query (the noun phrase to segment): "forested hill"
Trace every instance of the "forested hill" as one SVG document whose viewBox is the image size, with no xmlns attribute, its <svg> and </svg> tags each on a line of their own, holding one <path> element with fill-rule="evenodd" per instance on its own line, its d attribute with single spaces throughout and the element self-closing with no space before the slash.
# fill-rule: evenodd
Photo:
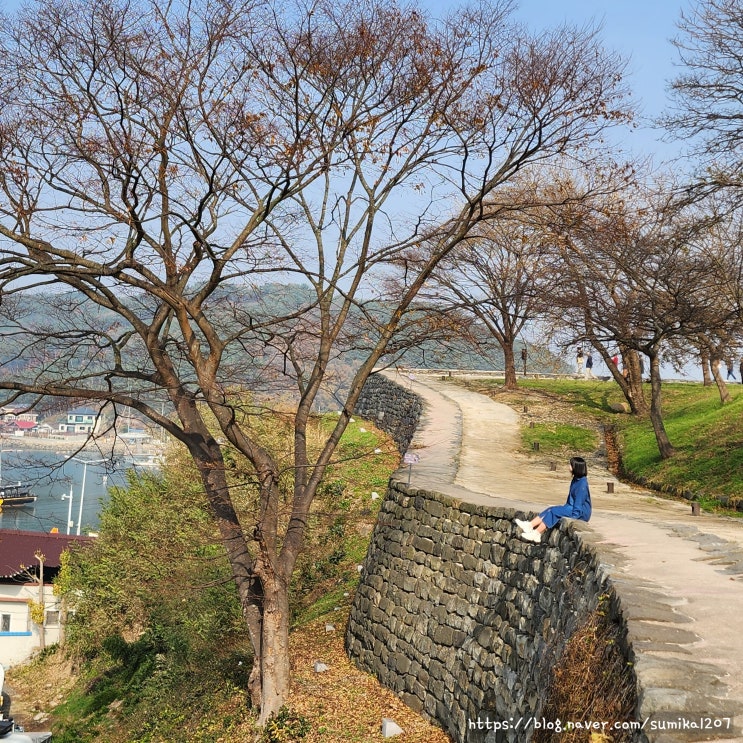
<svg viewBox="0 0 743 743">
<path fill-rule="evenodd" d="M 103 353 L 96 360 L 89 353 L 100 350 L 90 337 L 103 328 L 122 328 L 110 311 L 94 306 L 80 294 L 50 291 L 19 297 L 7 297 L 0 307 L 0 373 L 7 377 L 38 369 L 40 364 L 56 355 L 58 360 L 64 355 L 67 364 L 75 354 L 77 364 L 84 362 L 89 371 L 102 363 Z M 268 283 L 246 287 L 223 285 L 210 297 L 207 307 L 211 321 L 226 332 L 244 326 L 256 327 L 252 349 L 244 342 L 232 353 L 258 357 L 266 364 L 266 352 L 259 348 L 261 343 L 274 354 L 280 372 L 286 374 L 286 349 L 295 344 L 292 350 L 300 345 L 308 363 L 313 357 L 313 327 L 316 297 L 308 285 Z M 411 330 L 420 327 L 415 318 L 394 342 L 396 351 L 383 359 L 385 364 L 422 368 L 501 370 L 504 365 L 502 350 L 494 339 L 472 325 L 469 330 L 475 340 L 456 333 L 439 333 L 436 339 L 414 336 Z M 366 305 L 349 318 L 348 344 L 338 349 L 333 362 L 335 380 L 340 383 L 331 397 L 338 399 L 338 394 L 367 353 L 364 340 L 367 333 L 373 341 L 375 317 L 384 318 L 384 305 L 377 302 Z M 547 372 L 566 371 L 564 364 L 551 354 L 530 346 L 528 350 L 528 372 Z M 32 348 L 16 346 L 14 328 L 39 329 L 39 341 Z M 144 319 L 152 312 L 152 297 L 132 295 L 128 303 Z M 138 355 L 137 362 L 142 363 L 142 350 L 134 342 L 125 347 Z M 77 333 L 81 337 L 80 349 L 76 352 L 69 339 Z M 517 364 L 521 371 L 520 345 L 516 350 Z M 321 406 L 333 406 L 332 400 L 324 399 Z M 89 347 L 86 357 L 83 347 L 86 342 Z"/>
</svg>

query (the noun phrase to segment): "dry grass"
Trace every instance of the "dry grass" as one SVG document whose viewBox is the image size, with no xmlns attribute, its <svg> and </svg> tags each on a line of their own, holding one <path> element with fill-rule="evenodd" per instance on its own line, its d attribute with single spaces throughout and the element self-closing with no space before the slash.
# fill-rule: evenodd
<svg viewBox="0 0 743 743">
<path fill-rule="evenodd" d="M 541 714 L 547 720 L 597 721 L 610 723 L 634 721 L 635 697 L 634 675 L 621 650 L 621 628 L 600 606 L 570 638 L 559 661 L 552 669 L 547 699 Z M 629 743 L 632 739 L 631 732 L 607 729 L 604 733 L 591 734 L 585 730 L 564 731 L 558 736 L 548 731 L 537 731 L 532 743 L 550 743 L 559 737 L 560 743 Z"/>
<path fill-rule="evenodd" d="M 449 743 L 449 738 L 442 730 L 428 723 L 401 702 L 395 694 L 381 686 L 373 676 L 357 669 L 348 659 L 344 650 L 344 631 L 347 618 L 347 611 L 338 611 L 335 632 L 326 632 L 326 619 L 316 621 L 295 631 L 291 638 L 293 678 L 290 706 L 312 723 L 312 732 L 303 740 L 307 743 L 325 743 L 347 741 L 369 742 L 383 739 L 381 733 L 382 717 L 392 718 L 405 732 L 394 740 L 403 743 Z M 318 674 L 312 669 L 316 660 L 329 665 L 329 670 Z"/>
<path fill-rule="evenodd" d="M 402 703 L 394 693 L 381 686 L 374 677 L 357 669 L 346 656 L 344 649 L 344 632 L 349 610 L 343 609 L 294 630 L 290 638 L 292 685 L 288 706 L 310 723 L 311 732 L 301 740 L 305 743 L 370 743 L 384 740 L 381 734 L 382 717 L 392 718 L 403 730 L 403 734 L 394 739 L 400 743 L 451 743 L 443 731 L 427 722 Z M 59 651 L 46 656 L 43 663 L 35 662 L 9 671 L 7 686 L 13 695 L 13 717 L 28 730 L 49 730 L 49 715 L 75 681 L 71 665 Z M 219 737 L 214 743 L 246 743 L 258 739 L 252 718 L 246 717 L 245 722 L 227 736 Z M 321 661 L 330 668 L 321 674 L 314 671 L 314 661 Z M 224 713 L 234 715 L 241 702 L 237 698 Z M 326 631 L 326 624 L 332 621 L 336 629 L 331 632 Z"/>
<path fill-rule="evenodd" d="M 62 702 L 75 683 L 76 677 L 73 671 L 73 665 L 60 649 L 49 651 L 40 659 L 6 670 L 5 688 L 11 694 L 12 700 L 11 714 L 17 723 L 23 725 L 27 731 L 49 730 L 49 722 L 51 710 Z"/>
</svg>

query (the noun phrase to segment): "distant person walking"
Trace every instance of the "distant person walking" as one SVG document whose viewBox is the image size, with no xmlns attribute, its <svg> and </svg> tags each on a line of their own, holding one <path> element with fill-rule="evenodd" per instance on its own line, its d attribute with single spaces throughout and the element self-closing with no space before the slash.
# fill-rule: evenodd
<svg viewBox="0 0 743 743">
<path fill-rule="evenodd" d="M 583 372 L 584 357 L 582 349 L 578 347 L 577 351 L 576 362 L 577 374 L 582 376 Z"/>
<path fill-rule="evenodd" d="M 548 528 L 552 528 L 561 518 L 571 518 L 589 522 L 592 510 L 590 493 L 587 478 L 587 463 L 582 457 L 574 457 L 570 459 L 572 478 L 566 503 L 562 506 L 550 506 L 530 521 L 515 519 L 516 525 L 522 530 L 519 536 L 524 540 L 537 543 L 541 542 L 541 537 Z"/>
<path fill-rule="evenodd" d="M 586 369 L 585 374 L 586 378 L 591 378 L 591 379 L 595 378 L 592 370 L 593 368 L 593 363 L 592 354 L 589 352 L 586 357 L 585 365 Z"/>
<path fill-rule="evenodd" d="M 732 360 L 726 361 L 727 375 L 727 380 L 737 381 L 734 372 L 734 366 Z"/>
</svg>

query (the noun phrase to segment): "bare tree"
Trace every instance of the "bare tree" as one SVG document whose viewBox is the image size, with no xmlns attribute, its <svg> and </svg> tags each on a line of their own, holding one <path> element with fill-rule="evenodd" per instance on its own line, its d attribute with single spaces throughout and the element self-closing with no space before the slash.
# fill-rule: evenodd
<svg viewBox="0 0 743 743">
<path fill-rule="evenodd" d="M 743 17 L 738 0 L 697 0 L 689 13 L 682 13 L 678 26 L 681 32 L 674 42 L 685 70 L 670 85 L 676 106 L 664 117 L 663 123 L 671 132 L 690 142 L 693 151 L 702 158 L 703 171 L 699 175 L 700 181 L 692 191 L 698 196 L 729 188 L 738 193 L 735 200 L 739 203 L 741 186 L 741 145 L 743 141 L 743 102 L 740 91 L 743 78 Z"/>
<path fill-rule="evenodd" d="M 313 498 L 368 376 L 382 357 L 423 284 L 442 259 L 486 219 L 485 200 L 531 163 L 573 153 L 624 116 L 618 60 L 604 54 L 593 31 L 563 28 L 532 38 L 510 20 L 509 2 L 458 10 L 440 22 L 429 21 L 422 9 L 385 0 L 277 4 L 248 0 L 232 3 L 51 0 L 23 11 L 3 26 L 0 59 L 0 280 L 6 353 L 0 385 L 10 395 L 88 400 L 116 411 L 127 405 L 155 422 L 184 445 L 196 465 L 231 565 L 255 655 L 249 690 L 264 722 L 282 706 L 288 687 L 288 585 L 302 545 Z M 362 326 L 366 335 L 334 427 L 317 447 L 308 442 L 308 424 L 335 360 Z M 278 384 L 293 391 L 292 452 L 285 462 L 263 444 L 250 422 L 271 408 L 267 393 Z M 224 465 L 224 447 L 234 448 L 252 464 L 257 506 L 252 512 L 238 512 Z M 383 296 L 384 278 L 399 254 L 421 244 L 433 247 L 396 296 Z M 174 412 L 167 417 L 151 396 L 165 393 Z M 301 292 L 283 292 L 279 287 L 295 280 Z"/>
<path fill-rule="evenodd" d="M 661 354 L 672 354 L 675 343 L 690 344 L 703 333 L 721 326 L 727 310 L 721 312 L 714 291 L 717 281 L 717 273 L 704 251 L 695 246 L 694 239 L 707 226 L 698 214 L 685 214 L 672 196 L 674 189 L 647 187 L 608 206 L 605 212 L 564 223 L 562 256 L 566 281 L 555 301 L 578 337 L 588 339 L 607 361 L 610 347 L 620 347 L 627 376 L 621 375 L 614 365 L 607 363 L 635 413 L 646 412 L 641 384 L 640 354 L 648 359 L 651 390 L 649 412 L 661 458 L 672 457 L 674 450 L 665 429 L 662 410 Z"/>
<path fill-rule="evenodd" d="M 517 385 L 515 347 L 524 328 L 539 315 L 544 297 L 551 295 L 555 277 L 552 268 L 552 246 L 539 219 L 546 205 L 561 197 L 547 185 L 556 174 L 543 171 L 534 174 L 534 181 L 519 178 L 512 188 L 499 194 L 499 204 L 490 198 L 487 205 L 489 216 L 499 215 L 474 229 L 469 239 L 461 244 L 439 263 L 422 296 L 430 296 L 433 301 L 457 311 L 469 314 L 496 340 L 503 352 L 505 377 L 504 384 L 507 389 L 515 389 Z M 571 199 L 580 198 L 572 193 Z"/>
<path fill-rule="evenodd" d="M 715 273 L 716 278 L 711 305 L 714 316 L 708 319 L 708 330 L 697 338 L 697 345 L 701 350 L 703 361 L 707 367 L 705 379 L 710 376 L 714 379 L 720 395 L 720 400 L 723 405 L 732 399 L 720 369 L 721 363 L 725 362 L 728 371 L 734 368 L 734 359 L 740 355 L 743 342 L 743 222 L 739 211 L 730 211 L 725 204 L 722 210 L 722 216 L 714 219 L 707 229 L 699 237 L 697 248 Z M 707 206 L 712 203 L 708 199 Z"/>
</svg>

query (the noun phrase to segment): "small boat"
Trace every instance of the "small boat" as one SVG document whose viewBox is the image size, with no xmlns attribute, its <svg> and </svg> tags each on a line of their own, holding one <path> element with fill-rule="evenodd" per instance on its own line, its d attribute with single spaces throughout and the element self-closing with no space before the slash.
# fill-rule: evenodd
<svg viewBox="0 0 743 743">
<path fill-rule="evenodd" d="M 16 485 L 0 485 L 0 508 L 22 506 L 32 504 L 36 502 L 37 496 L 31 492 L 29 488 L 20 483 Z"/>
</svg>

